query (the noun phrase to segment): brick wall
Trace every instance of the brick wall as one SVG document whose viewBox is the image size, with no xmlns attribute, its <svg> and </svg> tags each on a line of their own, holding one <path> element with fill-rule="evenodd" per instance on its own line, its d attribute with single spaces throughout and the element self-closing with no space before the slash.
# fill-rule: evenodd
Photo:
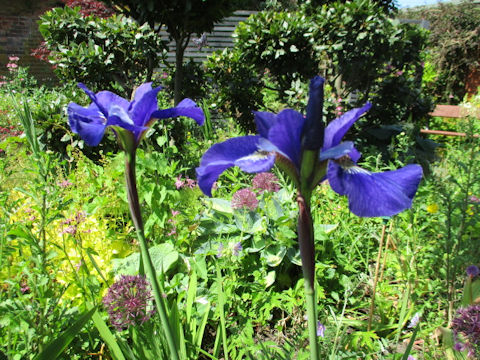
<svg viewBox="0 0 480 360">
<path fill-rule="evenodd" d="M 38 30 L 38 22 L 39 16 L 52 7 L 63 5 L 59 0 L 9 0 L 9 3 L 2 3 L 0 10 L 0 74 L 4 75 L 8 72 L 6 66 L 9 56 L 19 56 L 19 66 L 29 66 L 31 74 L 35 76 L 40 82 L 50 82 L 54 81 L 54 75 L 49 65 L 31 56 L 31 49 L 36 48 L 42 40 L 42 37 Z"/>
</svg>

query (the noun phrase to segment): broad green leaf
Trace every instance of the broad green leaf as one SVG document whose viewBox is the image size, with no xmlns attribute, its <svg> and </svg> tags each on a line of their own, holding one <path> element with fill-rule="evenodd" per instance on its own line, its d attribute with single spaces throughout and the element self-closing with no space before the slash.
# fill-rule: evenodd
<svg viewBox="0 0 480 360">
<path fill-rule="evenodd" d="M 286 247 L 277 245 L 271 245 L 263 250 L 263 255 L 268 266 L 274 267 L 279 266 L 287 252 Z"/>
<path fill-rule="evenodd" d="M 172 244 L 168 243 L 163 243 L 150 248 L 149 251 L 154 267 L 158 273 L 162 273 L 166 272 L 174 266 L 178 260 L 179 256 L 178 252 L 174 248 Z M 137 274 L 139 266 L 139 253 L 135 253 L 123 259 L 112 259 L 113 271 L 116 275 L 133 275 Z"/>
</svg>

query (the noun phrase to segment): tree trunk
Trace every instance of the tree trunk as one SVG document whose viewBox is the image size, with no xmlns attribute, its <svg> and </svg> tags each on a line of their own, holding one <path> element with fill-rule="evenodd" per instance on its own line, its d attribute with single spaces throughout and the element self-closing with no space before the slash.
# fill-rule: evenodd
<svg viewBox="0 0 480 360">
<path fill-rule="evenodd" d="M 181 90 L 182 83 L 183 79 L 183 62 L 184 52 L 186 47 L 188 43 L 189 37 L 186 38 L 186 42 L 184 45 L 185 37 L 175 38 L 175 56 L 176 60 L 175 69 L 174 95 L 174 105 L 176 106 L 181 100 L 182 95 Z"/>
</svg>

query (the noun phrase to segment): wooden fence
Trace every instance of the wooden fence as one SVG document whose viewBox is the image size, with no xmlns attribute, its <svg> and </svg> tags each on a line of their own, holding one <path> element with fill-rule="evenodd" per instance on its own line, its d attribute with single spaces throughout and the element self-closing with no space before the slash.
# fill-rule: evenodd
<svg viewBox="0 0 480 360">
<path fill-rule="evenodd" d="M 193 38 L 191 38 L 184 55 L 184 60 L 192 59 L 196 62 L 201 62 L 205 61 L 207 57 L 217 50 L 222 50 L 226 48 L 232 48 L 234 45 L 234 40 L 232 35 L 238 23 L 247 19 L 252 14 L 257 12 L 240 10 L 235 12 L 232 16 L 226 18 L 219 23 L 215 25 L 212 32 L 206 34 L 206 45 L 199 48 L 199 46 L 195 43 Z M 175 44 L 173 41 L 168 43 L 169 49 L 167 57 L 168 63 L 173 64 L 175 63 Z M 165 31 L 161 31 L 160 34 L 164 40 L 168 41 L 168 33 Z"/>
</svg>

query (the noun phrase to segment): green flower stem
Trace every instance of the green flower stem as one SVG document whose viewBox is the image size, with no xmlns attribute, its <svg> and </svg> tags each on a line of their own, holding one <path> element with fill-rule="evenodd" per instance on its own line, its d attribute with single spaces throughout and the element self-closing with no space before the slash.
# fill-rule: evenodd
<svg viewBox="0 0 480 360">
<path fill-rule="evenodd" d="M 373 313 L 375 308 L 375 303 L 376 291 L 378 280 L 380 263 L 382 254 L 383 244 L 385 236 L 386 231 L 386 227 L 385 223 L 382 227 L 382 231 L 377 258 L 376 263 L 375 270 L 375 274 L 372 295 L 371 302 L 369 310 L 368 321 L 367 331 L 370 331 L 372 326 L 373 317 Z"/>
<path fill-rule="evenodd" d="M 135 166 L 136 155 L 134 151 L 132 152 L 126 152 L 125 165 L 126 182 L 129 206 L 132 218 L 136 231 L 140 247 L 142 261 L 147 277 L 151 284 L 154 296 L 157 311 L 159 315 L 170 351 L 171 360 L 179 360 L 173 334 L 170 327 L 164 302 L 161 293 L 155 270 L 148 250 L 148 246 L 145 238 L 142 218 L 137 189 L 136 185 Z"/>
<path fill-rule="evenodd" d="M 298 231 L 298 236 L 300 251 L 302 262 L 302 269 L 304 277 L 305 293 L 306 300 L 310 348 L 310 360 L 319 360 L 319 351 L 317 337 L 317 315 L 316 311 L 315 280 L 315 255 L 313 223 L 309 204 L 302 194 L 297 194 L 297 201 L 299 208 Z"/>
</svg>

